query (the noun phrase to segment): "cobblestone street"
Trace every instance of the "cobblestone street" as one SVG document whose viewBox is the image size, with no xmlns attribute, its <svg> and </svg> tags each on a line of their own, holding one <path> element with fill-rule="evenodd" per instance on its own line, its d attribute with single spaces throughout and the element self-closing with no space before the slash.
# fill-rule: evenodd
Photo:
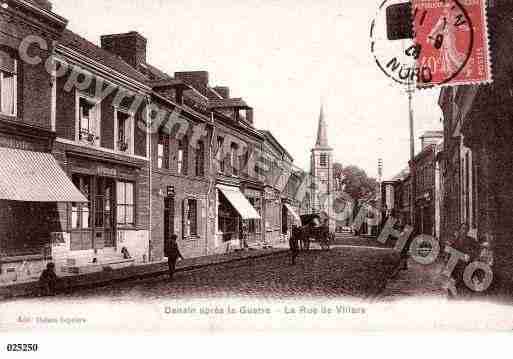
<svg viewBox="0 0 513 359">
<path fill-rule="evenodd" d="M 269 257 L 252 259 L 240 262 L 212 266 L 197 270 L 176 273 L 173 283 L 164 276 L 135 281 L 130 281 L 97 288 L 77 291 L 70 294 L 60 296 L 58 299 L 107 299 L 117 301 L 147 299 L 230 297 L 262 298 L 327 297 L 351 296 L 361 298 L 371 298 L 378 295 L 386 283 L 386 279 L 396 263 L 393 253 L 389 249 L 373 248 L 339 247 L 326 251 L 314 250 L 300 254 L 295 266 L 291 265 L 288 253 L 280 253 Z"/>
</svg>

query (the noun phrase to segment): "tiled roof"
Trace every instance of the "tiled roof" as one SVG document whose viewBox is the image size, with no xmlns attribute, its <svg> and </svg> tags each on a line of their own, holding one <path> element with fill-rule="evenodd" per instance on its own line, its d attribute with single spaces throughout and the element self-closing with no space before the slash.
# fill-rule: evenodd
<svg viewBox="0 0 513 359">
<path fill-rule="evenodd" d="M 122 74 L 142 83 L 146 83 L 148 82 L 146 77 L 126 63 L 123 59 L 103 49 L 73 32 L 69 30 L 64 30 L 60 39 L 59 38 L 59 43 L 92 59 Z"/>
<path fill-rule="evenodd" d="M 163 71 L 152 65 L 147 63 L 146 63 L 142 66 L 146 68 L 150 75 L 150 78 L 155 79 L 156 81 L 160 80 L 164 80 L 173 79 L 173 77 Z"/>
<path fill-rule="evenodd" d="M 159 80 L 150 82 L 150 84 L 153 88 L 166 87 L 181 87 L 188 88 L 189 86 L 187 85 L 181 80 L 171 78 L 169 79 Z"/>
<path fill-rule="evenodd" d="M 213 109 L 228 108 L 249 108 L 249 107 L 245 102 L 245 101 L 240 98 L 234 98 L 232 99 L 211 99 L 209 102 L 209 108 Z"/>
</svg>

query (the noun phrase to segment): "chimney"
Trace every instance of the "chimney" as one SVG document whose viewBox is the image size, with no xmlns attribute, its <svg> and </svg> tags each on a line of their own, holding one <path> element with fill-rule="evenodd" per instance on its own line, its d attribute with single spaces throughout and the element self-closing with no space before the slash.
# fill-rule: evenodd
<svg viewBox="0 0 513 359">
<path fill-rule="evenodd" d="M 214 86 L 214 90 L 224 99 L 229 99 L 230 97 L 230 91 L 229 87 L 219 86 L 215 87 Z"/>
<path fill-rule="evenodd" d="M 52 4 L 50 1 L 44 0 L 29 0 L 30 2 L 43 9 L 50 11 L 52 10 Z"/>
<path fill-rule="evenodd" d="M 175 78 L 181 80 L 187 84 L 187 85 L 191 86 L 201 93 L 202 95 L 207 96 L 207 92 L 209 81 L 209 73 L 206 71 L 191 71 L 187 72 L 175 72 Z"/>
<path fill-rule="evenodd" d="M 440 144 L 443 139 L 443 131 L 427 131 L 420 137 L 421 141 L 421 149 L 423 150 L 427 147 L 434 144 L 435 145 Z"/>
<path fill-rule="evenodd" d="M 101 47 L 106 50 L 120 57 L 131 66 L 137 70 L 140 70 L 140 65 L 146 63 L 147 39 L 137 32 L 133 31 L 132 32 L 121 34 L 101 35 Z"/>
</svg>

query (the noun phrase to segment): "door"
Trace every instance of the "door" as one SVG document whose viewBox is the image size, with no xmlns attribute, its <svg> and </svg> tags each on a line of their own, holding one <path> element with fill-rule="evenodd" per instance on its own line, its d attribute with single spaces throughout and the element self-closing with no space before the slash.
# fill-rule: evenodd
<svg viewBox="0 0 513 359">
<path fill-rule="evenodd" d="M 174 221 L 175 215 L 175 197 L 166 197 L 164 200 L 164 243 L 168 242 L 175 231 L 175 225 Z"/>
<path fill-rule="evenodd" d="M 114 204 L 114 180 L 102 177 L 98 177 L 97 180 L 95 200 L 95 229 L 94 227 L 95 236 L 94 245 L 97 250 L 105 247 L 110 248 L 116 247 L 116 240 Z"/>
</svg>

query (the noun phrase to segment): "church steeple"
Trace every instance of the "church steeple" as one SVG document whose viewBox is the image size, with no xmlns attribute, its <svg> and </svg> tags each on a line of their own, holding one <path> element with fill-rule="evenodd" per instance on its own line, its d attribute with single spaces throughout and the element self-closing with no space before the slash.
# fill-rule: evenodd
<svg viewBox="0 0 513 359">
<path fill-rule="evenodd" d="M 318 129 L 317 139 L 316 144 L 316 148 L 328 148 L 328 144 L 327 127 L 326 122 L 324 116 L 324 108 L 323 104 L 321 104 L 319 120 Z"/>
</svg>

